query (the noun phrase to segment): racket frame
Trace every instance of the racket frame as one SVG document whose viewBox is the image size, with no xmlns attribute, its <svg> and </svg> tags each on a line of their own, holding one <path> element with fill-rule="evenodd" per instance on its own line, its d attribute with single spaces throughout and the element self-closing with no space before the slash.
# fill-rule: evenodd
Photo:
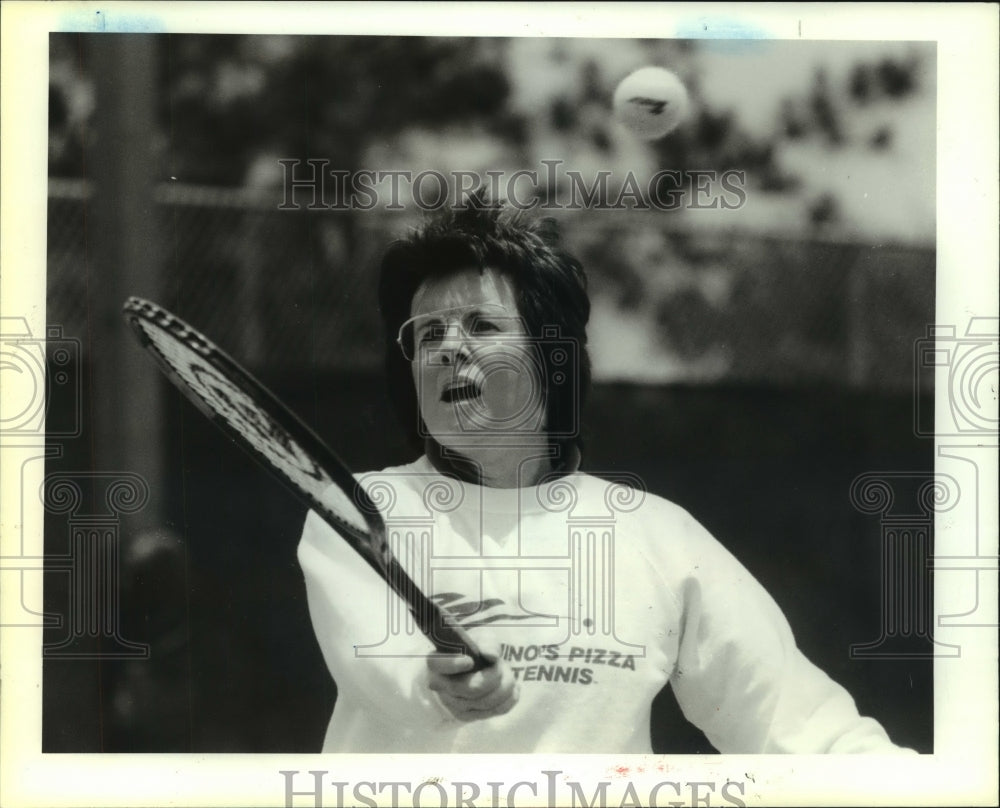
<svg viewBox="0 0 1000 808">
<path fill-rule="evenodd" d="M 418 626 L 439 652 L 464 654 L 473 658 L 475 671 L 491 664 L 465 630 L 451 619 L 438 604 L 429 599 L 412 580 L 392 553 L 388 544 L 386 525 L 377 507 L 348 468 L 321 438 L 246 369 L 196 329 L 161 306 L 139 297 L 130 297 L 123 306 L 123 316 L 139 342 L 154 359 L 162 372 L 195 406 L 231 439 L 333 528 L 406 603 Z M 197 392 L 164 355 L 146 331 L 147 327 L 157 328 L 199 356 L 202 361 L 248 397 L 268 419 L 284 430 L 305 454 L 356 506 L 367 526 L 367 533 L 340 516 L 323 500 L 296 483 L 257 449 L 249 438 Z"/>
</svg>

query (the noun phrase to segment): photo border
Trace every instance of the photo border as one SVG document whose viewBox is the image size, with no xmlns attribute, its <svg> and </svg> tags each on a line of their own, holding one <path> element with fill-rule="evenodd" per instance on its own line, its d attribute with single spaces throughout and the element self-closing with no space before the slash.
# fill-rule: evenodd
<svg viewBox="0 0 1000 808">
<path fill-rule="evenodd" d="M 32 335 L 45 335 L 48 32 L 54 31 L 427 35 L 562 36 L 793 39 L 935 40 L 938 46 L 937 275 L 936 322 L 963 332 L 973 317 L 996 317 L 998 252 L 997 7 L 985 4 L 819 4 L 759 7 L 733 4 L 386 4 L 263 3 L 232 5 L 215 3 L 4 3 L 2 7 L 2 267 L 0 298 L 3 317 L 24 317 Z M 516 755 L 125 755 L 41 754 L 42 627 L 9 626 L 0 632 L 0 804 L 5 806 L 286 805 L 284 771 L 300 771 L 302 788 L 309 771 L 327 771 L 326 781 L 474 781 L 484 785 L 489 781 L 546 783 L 546 770 L 591 786 L 610 779 L 609 804 L 618 804 L 624 777 L 643 796 L 656 782 L 744 782 L 746 805 L 996 804 L 997 794 L 997 627 L 937 623 L 935 639 L 962 647 L 961 657 L 934 659 L 934 754 L 907 756 L 724 755 L 720 756 Z M 41 486 L 44 446 L 3 438 L 0 499 L 0 563 L 5 579 L 19 576 L 3 559 L 42 557 L 41 502 L 22 515 L 23 493 Z M 969 559 L 969 531 L 978 532 L 985 571 L 978 572 L 979 598 L 996 623 L 997 494 L 996 464 L 978 464 L 975 493 L 935 520 L 936 554 Z M 968 601 L 969 569 L 956 565 L 935 575 L 937 617 Z M 951 473 L 951 457 L 984 442 L 983 434 L 969 438 L 938 437 L 935 445 L 936 470 Z M 0 617 L 22 611 L 22 587 L 6 585 L 0 589 Z M 935 380 L 938 424 L 949 405 L 947 368 L 940 367 Z M 24 602 L 41 604 L 41 575 L 22 575 Z M 996 434 L 985 434 L 986 445 L 996 459 Z M 535 804 L 524 790 L 516 805 Z M 308 796 L 298 796 L 294 805 L 313 805 Z"/>
</svg>

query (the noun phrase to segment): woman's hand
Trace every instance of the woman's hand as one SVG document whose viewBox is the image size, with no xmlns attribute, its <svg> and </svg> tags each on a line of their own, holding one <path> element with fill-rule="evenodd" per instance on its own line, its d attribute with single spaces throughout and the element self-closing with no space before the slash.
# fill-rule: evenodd
<svg viewBox="0 0 1000 808">
<path fill-rule="evenodd" d="M 439 699 L 458 720 L 468 722 L 505 714 L 516 705 L 519 695 L 518 684 L 509 665 L 494 655 L 486 655 L 491 664 L 485 668 L 472 672 L 474 664 L 472 657 L 449 654 L 433 653 L 426 658 L 430 676 L 429 687 L 438 694 Z"/>
</svg>

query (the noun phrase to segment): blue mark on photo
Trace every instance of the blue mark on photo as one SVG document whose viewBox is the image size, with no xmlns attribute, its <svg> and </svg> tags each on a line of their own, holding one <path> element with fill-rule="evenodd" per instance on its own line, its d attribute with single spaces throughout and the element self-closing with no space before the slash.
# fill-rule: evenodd
<svg viewBox="0 0 1000 808">
<path fill-rule="evenodd" d="M 675 33 L 680 38 L 701 40 L 700 47 L 716 52 L 739 52 L 768 46 L 773 37 L 769 32 L 759 27 L 733 18 L 703 16 L 682 21 L 677 25 Z"/>
<path fill-rule="evenodd" d="M 167 27 L 159 17 L 124 14 L 119 13 L 112 8 L 90 11 L 82 11 L 61 15 L 57 29 L 62 32 L 131 33 L 162 33 L 167 31 Z"/>
</svg>

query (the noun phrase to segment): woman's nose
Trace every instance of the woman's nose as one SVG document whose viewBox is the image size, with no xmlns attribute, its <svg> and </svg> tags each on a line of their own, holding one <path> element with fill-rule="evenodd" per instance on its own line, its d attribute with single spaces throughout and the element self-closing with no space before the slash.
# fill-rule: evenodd
<svg viewBox="0 0 1000 808">
<path fill-rule="evenodd" d="M 442 338 L 440 348 L 440 359 L 442 364 L 449 365 L 457 363 L 461 359 L 467 359 L 469 355 L 468 346 L 468 338 L 464 330 L 458 324 L 449 326 Z"/>
</svg>

